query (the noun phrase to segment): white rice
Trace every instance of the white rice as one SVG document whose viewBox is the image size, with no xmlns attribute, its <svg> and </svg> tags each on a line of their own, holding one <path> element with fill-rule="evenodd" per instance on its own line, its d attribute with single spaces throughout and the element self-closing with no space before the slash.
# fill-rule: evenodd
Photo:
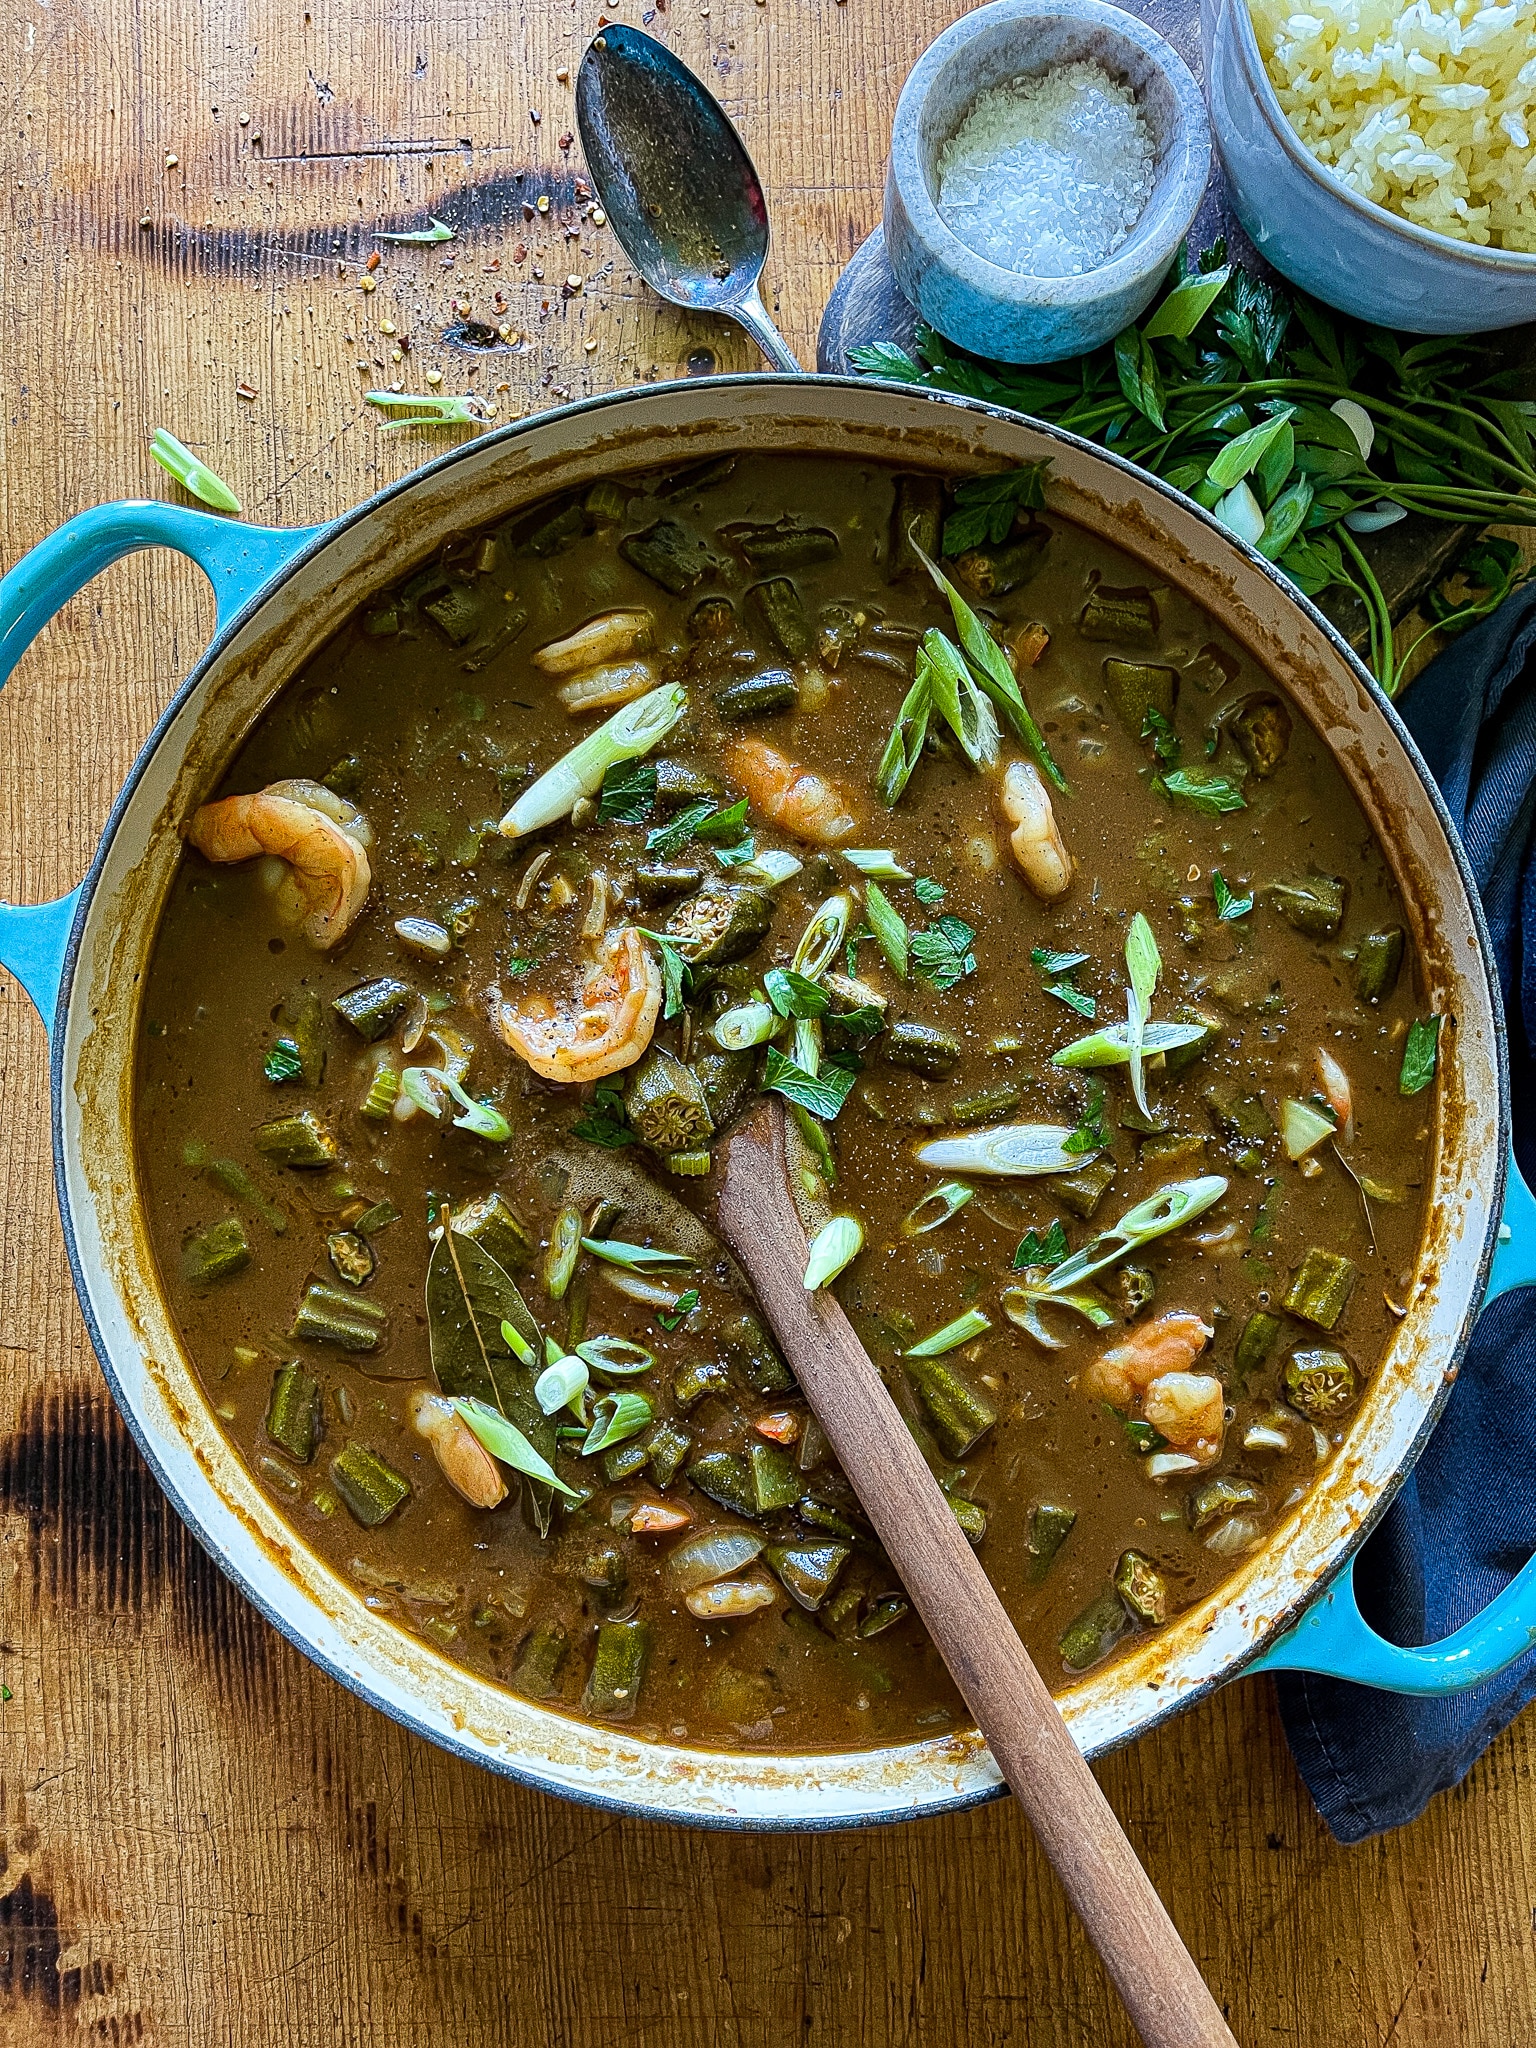
<svg viewBox="0 0 1536 2048">
<path fill-rule="evenodd" d="M 1427 229 L 1485 246 L 1536 253 L 1536 0 L 1486 6 L 1464 0 L 1437 7 L 1420 0 L 1402 10 L 1385 0 L 1306 0 L 1305 11 L 1293 11 L 1283 0 L 1249 0 L 1257 39 L 1282 109 L 1305 147 L 1355 191 Z"/>
</svg>

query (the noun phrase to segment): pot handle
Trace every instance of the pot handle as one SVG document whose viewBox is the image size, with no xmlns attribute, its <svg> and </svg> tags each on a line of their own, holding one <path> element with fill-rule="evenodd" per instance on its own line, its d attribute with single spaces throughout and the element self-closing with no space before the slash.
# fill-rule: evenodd
<svg viewBox="0 0 1536 2048">
<path fill-rule="evenodd" d="M 245 525 L 179 505 L 154 501 L 122 501 L 95 507 L 75 516 L 39 543 L 0 580 L 0 687 L 9 677 L 22 654 L 62 606 L 99 572 L 128 554 L 155 545 L 169 546 L 191 558 L 210 580 L 215 598 L 218 632 L 323 529 L 272 529 Z M 80 889 L 40 905 L 0 905 L 0 963 L 19 981 L 51 1030 Z"/>
<path fill-rule="evenodd" d="M 1536 1560 L 1534 1556 L 1478 1615 L 1438 1643 L 1416 1648 L 1396 1645 L 1377 1634 L 1361 1615 L 1353 1584 L 1353 1558 L 1292 1630 L 1246 1668 L 1249 1672 L 1291 1670 L 1328 1675 L 1383 1690 L 1419 1696 L 1447 1695 L 1470 1689 L 1498 1675 L 1536 1643 Z M 1510 1157 L 1498 1244 L 1483 1307 L 1505 1292 L 1536 1284 L 1536 1201 Z"/>
</svg>

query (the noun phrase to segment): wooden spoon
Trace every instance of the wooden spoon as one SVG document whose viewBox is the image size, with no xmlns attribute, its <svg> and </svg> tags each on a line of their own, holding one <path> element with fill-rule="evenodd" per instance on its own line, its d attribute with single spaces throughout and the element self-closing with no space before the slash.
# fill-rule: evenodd
<svg viewBox="0 0 1536 2048">
<path fill-rule="evenodd" d="M 759 1303 L 881 1541 L 1094 1943 L 1147 2048 L 1237 2048 L 1231 2033 L 879 1375 L 830 1291 L 807 1293 L 803 1284 L 809 1244 L 788 1194 L 782 1105 L 761 1105 L 731 1136 L 717 1204 L 721 1232 L 753 1283 Z"/>
</svg>

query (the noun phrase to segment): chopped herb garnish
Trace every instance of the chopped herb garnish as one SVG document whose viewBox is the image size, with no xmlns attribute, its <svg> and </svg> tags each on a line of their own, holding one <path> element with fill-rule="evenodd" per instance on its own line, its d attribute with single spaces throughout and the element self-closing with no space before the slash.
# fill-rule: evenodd
<svg viewBox="0 0 1536 2048">
<path fill-rule="evenodd" d="M 1049 461 L 1022 465 L 1010 471 L 964 479 L 954 490 L 956 510 L 945 519 L 941 553 L 951 558 L 983 545 L 1001 546 L 1013 529 L 1017 512 L 1041 509 L 1044 504 L 1044 484 Z"/>
<path fill-rule="evenodd" d="M 1080 1015 L 1091 1020 L 1096 1016 L 1096 999 L 1075 987 L 1075 971 L 1091 957 L 1083 953 L 1066 953 L 1036 946 L 1031 952 L 1031 960 L 1041 978 L 1045 992 L 1056 997 Z"/>
<path fill-rule="evenodd" d="M 269 1083 L 280 1084 L 299 1078 L 303 1069 L 303 1059 L 295 1042 L 287 1038 L 280 1038 L 268 1050 L 263 1063 L 263 1072 Z"/>
<path fill-rule="evenodd" d="M 1399 1079 L 1400 1093 L 1406 1097 L 1416 1095 L 1428 1086 L 1436 1071 L 1438 1040 L 1441 1019 L 1437 1015 L 1424 1019 L 1415 1019 L 1409 1027 Z"/>
<path fill-rule="evenodd" d="M 974 930 L 959 917 L 944 914 L 929 930 L 912 934 L 910 948 L 912 963 L 919 975 L 939 991 L 947 990 L 976 970 L 975 956 L 971 949 L 975 936 Z"/>
<path fill-rule="evenodd" d="M 844 1065 L 829 1063 L 815 1076 L 771 1046 L 766 1055 L 765 1086 L 826 1121 L 834 1120 L 845 1102 L 856 1077 L 854 1070 Z"/>
<path fill-rule="evenodd" d="M 669 1332 L 677 1330 L 699 1305 L 701 1292 L 696 1288 L 690 1288 L 679 1296 L 672 1312 L 657 1310 L 656 1321 Z"/>
<path fill-rule="evenodd" d="M 657 772 L 653 764 L 642 760 L 630 760 L 614 763 L 604 774 L 599 800 L 598 822 L 641 823 L 655 798 L 657 786 Z"/>
<path fill-rule="evenodd" d="M 151 453 L 156 462 L 198 499 L 216 510 L 234 514 L 242 512 L 241 503 L 229 485 L 172 434 L 162 428 L 155 431 L 151 444 Z"/>
<path fill-rule="evenodd" d="M 755 859 L 755 844 L 753 835 L 749 834 L 732 846 L 717 846 L 713 848 L 715 857 L 722 867 L 727 868 L 748 864 Z"/>
<path fill-rule="evenodd" d="M 663 1019 L 670 1019 L 681 1010 L 685 993 L 690 985 L 691 971 L 690 966 L 672 939 L 645 928 L 639 927 L 642 936 L 652 941 L 661 952 L 665 994 Z"/>
<path fill-rule="evenodd" d="M 740 832 L 746 821 L 748 802 L 743 796 L 728 807 L 709 814 L 695 829 L 696 836 L 712 841 L 733 841 Z"/>
<path fill-rule="evenodd" d="M 1232 921 L 1249 914 L 1254 906 L 1254 898 L 1251 893 L 1241 896 L 1235 894 L 1219 870 L 1213 870 L 1211 878 L 1213 895 L 1219 920 Z"/>
<path fill-rule="evenodd" d="M 705 800 L 689 806 L 675 815 L 667 824 L 653 829 L 646 836 L 646 851 L 654 855 L 668 856 L 681 850 L 693 837 L 703 823 L 715 815 L 715 807 L 712 801 Z"/>
<path fill-rule="evenodd" d="M 1021 1241 L 1014 1256 L 1013 1266 L 1016 1271 L 1036 1266 L 1051 1268 L 1059 1264 L 1068 1256 L 1069 1247 L 1063 1224 L 1059 1218 L 1053 1220 L 1043 1238 L 1031 1228 Z"/>
<path fill-rule="evenodd" d="M 893 973 L 902 981 L 908 980 L 910 943 L 908 927 L 875 881 L 866 883 L 865 904 L 868 925 Z"/>
<path fill-rule="evenodd" d="M 840 1033 L 861 1040 L 874 1036 L 883 1029 L 886 1021 L 884 1014 L 878 1006 L 869 1004 L 837 1014 L 833 1020 Z"/>
<path fill-rule="evenodd" d="M 919 876 L 913 883 L 914 892 L 920 902 L 929 907 L 936 905 L 944 900 L 947 892 L 944 887 L 928 877 Z"/>
<path fill-rule="evenodd" d="M 798 1019 L 823 1016 L 830 1008 L 830 999 L 826 991 L 815 982 L 794 971 L 776 967 L 768 970 L 764 977 L 764 987 L 770 1001 L 781 1017 Z"/>
<path fill-rule="evenodd" d="M 931 666 L 920 653 L 915 666 L 915 680 L 900 708 L 877 769 L 876 785 L 881 801 L 889 808 L 897 802 L 920 758 L 926 738 L 933 700 Z"/>
<path fill-rule="evenodd" d="M 846 973 L 851 978 L 857 978 L 858 970 L 858 948 L 861 942 L 874 936 L 873 932 L 867 922 L 861 921 L 859 925 L 850 930 L 846 939 L 844 952 Z"/>
<path fill-rule="evenodd" d="M 1063 1150 L 1074 1155 L 1094 1153 L 1105 1148 L 1111 1142 L 1103 1120 L 1105 1093 L 1102 1083 L 1093 1080 L 1089 1085 L 1086 1105 L 1078 1125 L 1063 1144 Z"/>
<path fill-rule="evenodd" d="M 621 1090 L 610 1083 L 600 1083 L 596 1086 L 586 1114 L 572 1126 L 572 1135 L 601 1148 L 617 1150 L 635 1141 L 635 1134 L 627 1127 Z"/>
<path fill-rule="evenodd" d="M 1153 1426 L 1141 1419 L 1130 1418 L 1111 1408 L 1109 1412 L 1113 1414 L 1120 1420 L 1128 1442 L 1140 1455 L 1147 1455 L 1165 1446 L 1167 1441 Z"/>
<path fill-rule="evenodd" d="M 1145 712 L 1141 733 L 1142 739 L 1152 739 L 1155 758 L 1166 767 L 1175 767 L 1181 758 L 1182 745 L 1169 720 L 1157 709 L 1149 706 Z"/>
<path fill-rule="evenodd" d="M 1185 801 L 1206 815 L 1217 816 L 1246 808 L 1246 801 L 1240 789 L 1224 776 L 1177 768 L 1157 780 L 1157 785 L 1169 798 Z"/>
<path fill-rule="evenodd" d="M 422 230 L 394 232 L 375 231 L 374 240 L 407 245 L 413 244 L 430 245 L 452 241 L 455 237 L 455 230 L 435 217 L 429 216 L 429 227 Z"/>
</svg>

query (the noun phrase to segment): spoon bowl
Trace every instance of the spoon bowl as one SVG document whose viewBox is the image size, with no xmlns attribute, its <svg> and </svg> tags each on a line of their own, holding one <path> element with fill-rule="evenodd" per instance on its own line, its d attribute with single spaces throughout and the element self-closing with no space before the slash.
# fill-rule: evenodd
<svg viewBox="0 0 1536 2048">
<path fill-rule="evenodd" d="M 577 122 L 592 183 L 619 241 L 650 287 L 674 305 L 733 317 L 751 333 L 774 368 L 792 373 L 803 370 L 763 307 L 758 285 L 770 242 L 767 209 L 761 181 L 732 122 L 704 85 L 659 42 L 620 23 L 599 32 L 584 56 L 576 83 Z"/>
</svg>

